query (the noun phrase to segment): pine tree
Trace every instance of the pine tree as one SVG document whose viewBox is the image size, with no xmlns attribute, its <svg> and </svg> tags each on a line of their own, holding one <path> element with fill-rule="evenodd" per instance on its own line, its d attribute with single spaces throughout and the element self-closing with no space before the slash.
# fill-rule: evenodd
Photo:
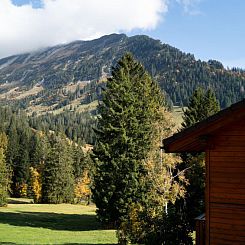
<svg viewBox="0 0 245 245">
<path fill-rule="evenodd" d="M 98 129 L 96 130 L 97 142 L 94 151 L 95 168 L 93 192 L 93 198 L 97 208 L 97 214 L 102 221 L 117 224 L 127 215 L 132 203 L 144 200 L 145 192 L 145 186 L 140 185 L 140 180 L 148 173 L 142 161 L 146 158 L 150 148 L 152 133 L 152 123 L 155 119 L 157 110 L 163 105 L 163 96 L 157 84 L 153 82 L 140 63 L 134 60 L 130 54 L 126 54 L 118 63 L 116 67 L 112 69 L 112 77 L 108 80 L 106 89 L 103 94 L 103 100 L 99 107 L 100 117 L 98 121 Z"/>
<path fill-rule="evenodd" d="M 187 109 L 184 112 L 183 120 L 184 120 L 182 124 L 183 129 L 189 127 L 198 122 L 203 120 L 219 111 L 220 110 L 219 103 L 216 98 L 214 93 L 213 90 L 209 89 L 205 92 L 205 90 L 201 88 L 199 88 L 194 91 L 192 96 L 190 97 Z"/>
<path fill-rule="evenodd" d="M 8 136 L 8 146 L 6 154 L 6 160 L 13 174 L 11 182 L 12 195 L 16 197 L 26 196 L 27 192 L 27 184 L 29 177 L 30 157 L 29 159 L 30 151 L 30 139 L 32 131 L 29 128 L 26 115 L 20 111 L 15 112 L 11 110 L 9 112 L 8 118 L 5 123 L 6 127 L 6 133 Z"/>
<path fill-rule="evenodd" d="M 72 161 L 70 149 L 67 140 L 62 137 L 57 137 L 59 136 L 52 135 L 52 139 L 51 148 L 49 152 L 45 163 L 45 167 L 43 172 L 42 187 L 42 203 L 69 203 L 73 202 L 74 194 L 74 179 Z"/>
<path fill-rule="evenodd" d="M 203 108 L 204 90 L 201 88 L 199 88 L 194 91 L 192 96 L 190 97 L 188 106 L 186 110 L 184 111 L 182 127 L 185 128 L 189 127 L 199 121 L 202 120 L 203 114 L 202 112 Z"/>
<path fill-rule="evenodd" d="M 7 147 L 7 138 L 6 134 L 2 133 L 0 133 L 0 206 L 6 206 L 7 204 L 7 200 L 9 188 L 10 174 L 9 170 L 7 167 L 5 159 L 5 154 Z"/>
<path fill-rule="evenodd" d="M 30 139 L 29 129 L 25 128 L 20 128 L 19 131 L 19 145 L 18 156 L 15 160 L 14 166 L 13 170 L 14 174 L 13 178 L 14 182 L 14 195 L 17 197 L 26 197 L 27 195 L 28 182 L 30 175 L 30 159 L 29 155 L 30 149 L 30 143 L 29 139 Z"/>
<path fill-rule="evenodd" d="M 179 222 L 179 228 L 176 235 L 176 239 L 179 243 L 188 241 L 190 239 L 189 235 L 195 228 L 195 218 L 201 214 L 205 212 L 204 200 L 205 178 L 205 165 L 204 154 L 192 153 L 182 153 L 181 156 L 183 162 L 179 170 L 186 170 L 185 175 L 189 182 L 189 185 L 186 186 L 186 191 L 187 193 L 184 199 L 177 201 L 174 207 L 172 207 L 172 214 L 175 220 L 174 223 Z M 189 101 L 188 107 L 184 112 L 184 122 L 182 123 L 183 129 L 187 128 L 200 121 L 205 119 L 210 116 L 218 112 L 220 109 L 218 101 L 216 99 L 214 92 L 210 89 L 206 91 L 203 89 L 199 88 L 195 90 Z"/>
<path fill-rule="evenodd" d="M 80 145 L 72 144 L 71 148 L 73 161 L 74 175 L 75 179 L 80 178 L 83 174 L 84 169 L 87 167 L 86 157 L 81 146 Z"/>
<path fill-rule="evenodd" d="M 13 172 L 11 183 L 11 188 L 13 195 L 14 197 L 16 193 L 16 184 L 15 171 L 14 171 L 17 165 L 18 160 L 19 156 L 20 147 L 19 144 L 19 136 L 17 130 L 16 122 L 16 118 L 14 114 L 11 119 L 10 124 L 7 130 L 8 140 L 8 145 L 6 155 L 6 160 L 9 166 Z"/>
<path fill-rule="evenodd" d="M 46 160 L 51 146 L 48 140 L 48 137 L 44 133 L 40 131 L 36 131 L 32 136 L 30 141 L 31 147 L 30 161 L 31 165 L 30 169 L 30 177 L 28 183 L 28 197 L 29 197 L 33 198 L 35 203 L 37 203 L 41 202 L 42 190 L 42 178 L 44 170 Z"/>
<path fill-rule="evenodd" d="M 220 109 L 219 103 L 217 99 L 216 98 L 214 91 L 212 89 L 208 89 L 206 92 L 206 93 L 203 100 L 203 118 L 202 118 L 196 121 L 199 121 L 205 119 L 210 116 L 218 112 Z"/>
<path fill-rule="evenodd" d="M 39 172 L 42 172 L 43 166 L 45 161 L 47 157 L 48 152 L 50 147 L 47 136 L 42 132 L 41 131 L 39 132 L 37 131 L 32 137 L 31 142 L 32 150 L 31 148 L 31 153 L 30 158 L 31 156 L 31 162 L 32 166 L 36 168 Z"/>
</svg>

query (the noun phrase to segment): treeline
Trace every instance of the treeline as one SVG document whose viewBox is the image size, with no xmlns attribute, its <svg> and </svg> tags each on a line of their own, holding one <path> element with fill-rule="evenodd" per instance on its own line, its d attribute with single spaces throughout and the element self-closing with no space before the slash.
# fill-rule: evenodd
<svg viewBox="0 0 245 245">
<path fill-rule="evenodd" d="M 89 155 L 85 153 L 80 144 L 76 144 L 70 140 L 62 133 L 38 131 L 30 127 L 28 118 L 22 110 L 15 111 L 9 107 L 0 107 L 0 129 L 1 137 L 6 139 L 3 147 L 1 147 L 4 161 L 6 165 L 5 177 L 8 176 L 9 182 L 8 186 L 11 197 L 30 197 L 34 198 L 35 202 L 54 203 L 69 202 L 73 202 L 75 198 L 79 199 L 84 197 L 89 198 L 89 186 L 90 182 L 89 175 L 91 165 Z M 3 178 L 3 172 L 0 171 L 0 183 Z"/>
</svg>

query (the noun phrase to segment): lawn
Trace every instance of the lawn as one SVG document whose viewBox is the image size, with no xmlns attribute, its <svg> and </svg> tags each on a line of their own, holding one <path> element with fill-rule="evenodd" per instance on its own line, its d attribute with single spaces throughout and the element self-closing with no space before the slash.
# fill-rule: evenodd
<svg viewBox="0 0 245 245">
<path fill-rule="evenodd" d="M 103 229 L 96 219 L 95 212 L 95 206 L 88 206 L 65 204 L 54 205 L 46 204 L 39 204 L 23 203 L 23 201 L 14 200 L 15 203 L 9 204 L 8 207 L 0 207 L 0 244 L 71 244 L 117 244 L 116 234 L 114 230 L 107 230 Z"/>
</svg>

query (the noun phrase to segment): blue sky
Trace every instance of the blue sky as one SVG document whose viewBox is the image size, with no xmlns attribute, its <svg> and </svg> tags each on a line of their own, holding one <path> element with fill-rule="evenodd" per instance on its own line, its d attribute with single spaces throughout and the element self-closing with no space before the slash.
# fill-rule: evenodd
<svg viewBox="0 0 245 245">
<path fill-rule="evenodd" d="M 191 53 L 195 55 L 195 57 L 203 60 L 214 59 L 220 60 L 227 66 L 239 66 L 245 68 L 245 0 L 202 0 L 192 8 L 190 8 L 190 12 L 185 12 L 182 6 L 175 2 L 171 2 L 169 9 L 165 17 L 163 22 L 159 24 L 155 30 L 146 32 L 138 31 L 133 33 L 145 33 L 151 36 L 176 47 L 183 51 Z M 191 11 L 197 12 L 192 14 Z"/>
<path fill-rule="evenodd" d="M 245 20 L 245 0 L 151 0 L 127 0 L 121 1 L 123 5 L 114 6 L 115 15 L 111 15 L 112 11 L 108 11 L 110 5 L 114 0 L 54 0 L 12 0 L 10 7 L 10 0 L 0 0 L 0 10 L 1 8 L 1 1 L 6 2 L 5 8 L 15 10 L 10 12 L 12 19 L 16 16 L 20 21 L 12 23 L 9 29 L 5 29 L 5 33 L 0 33 L 1 37 L 9 35 L 5 42 L 0 40 L 0 48 L 2 45 L 3 50 L 10 50 L 9 53 L 4 53 L 0 56 L 6 55 L 15 52 L 21 52 L 33 50 L 40 47 L 49 46 L 78 39 L 89 39 L 113 32 L 123 32 L 129 35 L 141 34 L 145 34 L 169 44 L 183 51 L 194 54 L 196 58 L 202 60 L 215 59 L 220 61 L 226 66 L 233 67 L 233 66 L 245 68 L 245 30 L 244 26 Z M 15 28 L 20 32 L 19 36 L 14 32 Z M 21 8 L 27 4 L 30 4 L 27 9 Z M 93 2 L 93 6 L 89 6 L 88 2 Z M 1 19 L 1 10 L 0 13 L 0 21 L 5 21 Z M 10 48 L 17 45 L 15 49 Z M 104 2 L 104 6 L 99 4 Z M 76 6 L 79 11 L 76 11 Z M 82 12 L 84 8 L 86 11 Z M 28 41 L 23 38 L 26 37 Z"/>
</svg>

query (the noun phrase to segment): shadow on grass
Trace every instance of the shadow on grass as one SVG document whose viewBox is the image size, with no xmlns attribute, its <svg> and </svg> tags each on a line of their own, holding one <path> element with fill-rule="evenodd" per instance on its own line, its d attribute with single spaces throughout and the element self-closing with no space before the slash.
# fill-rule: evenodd
<svg viewBox="0 0 245 245">
<path fill-rule="evenodd" d="M 8 242 L 0 242 L 1 245 L 5 244 L 6 245 L 16 245 L 16 243 Z"/>
<path fill-rule="evenodd" d="M 8 204 L 33 204 L 33 201 L 29 199 L 21 199 L 17 198 L 19 199 L 15 198 L 10 198 L 12 199 L 8 199 Z"/>
<path fill-rule="evenodd" d="M 93 243 L 62 243 L 59 245 L 96 245 Z M 3 245 L 3 244 L 6 245 L 19 245 L 19 243 L 7 242 L 0 242 L 0 245 L 2 244 Z M 115 245 L 115 243 L 105 243 L 101 244 L 103 243 L 98 243 L 98 245 Z M 23 243 L 20 245 L 31 245 L 28 243 Z M 39 243 L 35 243 L 35 245 L 43 245 L 43 243 L 37 244 Z"/>
<path fill-rule="evenodd" d="M 101 225 L 97 220 L 95 215 L 75 214 L 61 214 L 57 213 L 39 212 L 21 212 L 17 213 L 7 212 L 0 212 L 0 223 L 5 224 L 16 226 L 25 226 L 51 229 L 52 230 L 77 231 L 83 231 L 98 230 L 105 229 Z"/>
<path fill-rule="evenodd" d="M 97 244 L 80 243 L 65 243 L 63 244 L 59 244 L 62 245 L 99 245 Z M 18 245 L 18 243 L 4 242 L 0 242 L 0 245 Z M 114 244 L 98 244 L 101 245 L 116 245 Z M 42 244 L 35 244 L 38 245 L 44 245 Z"/>
</svg>

